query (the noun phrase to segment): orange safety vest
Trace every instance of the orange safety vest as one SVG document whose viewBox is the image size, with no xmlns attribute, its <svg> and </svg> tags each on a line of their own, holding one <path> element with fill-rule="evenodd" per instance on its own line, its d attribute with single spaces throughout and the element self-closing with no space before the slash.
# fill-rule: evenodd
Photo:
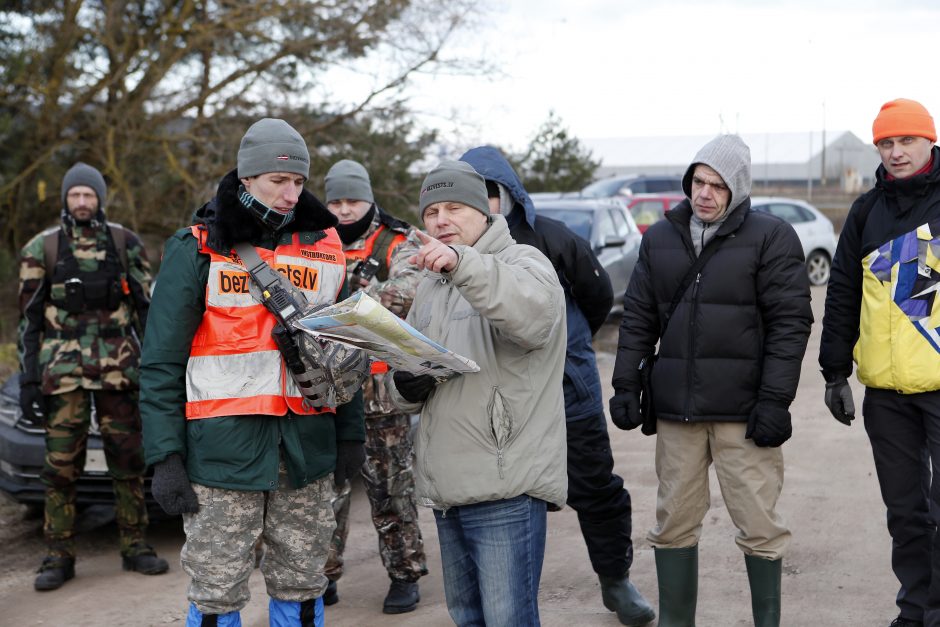
<svg viewBox="0 0 940 627">
<path fill-rule="evenodd" d="M 207 230 L 198 225 L 191 228 L 199 244 L 199 251 L 211 258 L 205 296 L 206 310 L 192 341 L 186 374 L 186 418 L 191 419 L 256 414 L 281 416 L 290 411 L 300 416 L 333 411 L 329 408 L 313 408 L 305 406 L 304 399 L 290 375 L 271 335 L 277 319 L 248 292 L 251 278 L 235 250 L 223 255 L 206 246 Z M 289 244 L 280 244 L 273 250 L 255 247 L 259 256 L 272 267 L 283 274 L 313 305 L 334 303 L 343 285 L 346 265 L 341 242 L 335 230 L 331 228 L 318 240 L 310 233 L 293 233 Z"/>
<path fill-rule="evenodd" d="M 349 266 L 372 255 L 376 242 L 381 234 L 388 228 L 385 224 L 380 224 L 373 234 L 366 239 L 362 248 L 356 249 L 346 249 L 344 252 Z M 407 239 L 406 236 L 400 233 L 396 233 L 388 242 L 385 254 L 384 265 L 385 275 L 390 271 L 392 254 L 395 248 L 401 243 Z"/>
<path fill-rule="evenodd" d="M 371 256 L 376 243 L 379 237 L 388 227 L 384 224 L 380 224 L 373 234 L 366 239 L 362 248 L 356 249 L 347 249 L 343 252 L 346 256 L 348 266 L 352 266 L 356 262 L 363 260 Z M 384 261 L 385 275 L 390 271 L 392 254 L 396 247 L 408 238 L 404 235 L 398 232 L 388 242 Z M 373 360 L 370 371 L 371 374 L 383 374 L 388 372 L 389 368 L 388 363 L 377 360 Z"/>
</svg>

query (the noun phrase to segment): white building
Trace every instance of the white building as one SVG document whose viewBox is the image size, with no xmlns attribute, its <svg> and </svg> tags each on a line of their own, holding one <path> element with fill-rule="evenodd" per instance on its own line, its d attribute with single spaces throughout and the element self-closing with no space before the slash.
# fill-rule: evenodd
<svg viewBox="0 0 940 627">
<path fill-rule="evenodd" d="M 824 140 L 822 131 L 799 133 L 742 133 L 741 137 L 750 148 L 752 161 L 752 178 L 756 185 L 776 186 L 795 185 L 837 185 L 845 192 L 859 192 L 874 184 L 874 172 L 881 161 L 872 143 L 865 142 L 849 131 L 826 132 Z M 691 136 L 583 139 L 582 143 L 601 164 L 596 174 L 597 178 L 630 174 L 653 174 L 682 175 L 698 150 L 714 136 Z"/>
</svg>

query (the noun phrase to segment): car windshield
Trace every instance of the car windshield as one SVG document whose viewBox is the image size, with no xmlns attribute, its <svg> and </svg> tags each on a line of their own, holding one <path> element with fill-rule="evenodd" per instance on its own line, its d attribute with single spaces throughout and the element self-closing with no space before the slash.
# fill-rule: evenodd
<svg viewBox="0 0 940 627">
<path fill-rule="evenodd" d="M 582 189 L 582 195 L 592 197 L 610 197 L 616 195 L 624 183 L 624 179 L 605 179 L 593 183 Z"/>
<path fill-rule="evenodd" d="M 658 199 L 635 202 L 631 207 L 631 212 L 638 227 L 647 227 L 658 221 L 664 217 L 663 202 Z"/>
<path fill-rule="evenodd" d="M 563 222 L 571 230 L 576 234 L 586 240 L 590 241 L 593 216 L 593 212 L 588 211 L 565 209 L 537 209 L 537 214 Z"/>
</svg>

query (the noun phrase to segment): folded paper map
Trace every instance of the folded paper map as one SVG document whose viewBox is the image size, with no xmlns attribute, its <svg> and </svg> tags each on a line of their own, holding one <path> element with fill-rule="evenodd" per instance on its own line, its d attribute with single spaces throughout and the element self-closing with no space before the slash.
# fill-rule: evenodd
<svg viewBox="0 0 940 627">
<path fill-rule="evenodd" d="M 442 380 L 460 373 L 479 371 L 479 366 L 473 361 L 449 350 L 428 338 L 362 291 L 358 291 L 344 301 L 316 310 L 293 323 L 299 329 L 326 340 L 336 341 L 364 350 L 375 359 L 388 363 L 391 368 L 407 371 L 416 374 L 428 374 Z"/>
</svg>

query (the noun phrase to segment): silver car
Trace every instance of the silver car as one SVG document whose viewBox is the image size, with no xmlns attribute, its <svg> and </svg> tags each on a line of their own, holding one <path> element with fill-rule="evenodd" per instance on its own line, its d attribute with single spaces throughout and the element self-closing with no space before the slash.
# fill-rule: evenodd
<svg viewBox="0 0 940 627">
<path fill-rule="evenodd" d="M 812 285 L 824 285 L 829 281 L 832 259 L 835 253 L 837 241 L 832 222 L 815 207 L 803 201 L 791 198 L 755 196 L 751 198 L 751 210 L 764 212 L 777 216 L 790 224 L 796 232 L 801 242 L 805 258 L 809 280 Z"/>
<path fill-rule="evenodd" d="M 575 234 L 588 241 L 611 280 L 614 294 L 614 309 L 622 308 L 623 297 L 632 272 L 638 258 L 641 235 L 631 215 L 622 201 L 615 199 L 569 199 L 565 198 L 551 199 L 533 198 L 536 214 L 564 222 Z"/>
</svg>

